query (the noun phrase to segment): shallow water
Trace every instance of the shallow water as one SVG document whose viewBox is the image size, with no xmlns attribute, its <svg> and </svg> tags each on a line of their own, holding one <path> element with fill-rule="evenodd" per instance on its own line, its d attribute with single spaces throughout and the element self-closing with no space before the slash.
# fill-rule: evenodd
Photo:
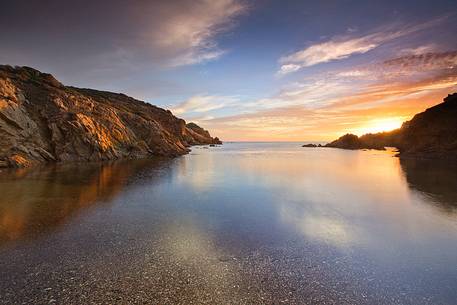
<svg viewBox="0 0 457 305">
<path fill-rule="evenodd" d="M 183 303 L 239 304 L 243 303 L 366 304 L 455 304 L 457 299 L 457 167 L 455 163 L 420 160 L 401 160 L 388 151 L 351 151 L 323 148 L 301 148 L 299 143 L 228 143 L 221 147 L 211 148 L 195 147 L 191 154 L 175 159 L 144 160 L 97 164 L 54 166 L 0 173 L 0 304 L 41 303 L 69 304 L 106 303 L 164 304 Z"/>
</svg>

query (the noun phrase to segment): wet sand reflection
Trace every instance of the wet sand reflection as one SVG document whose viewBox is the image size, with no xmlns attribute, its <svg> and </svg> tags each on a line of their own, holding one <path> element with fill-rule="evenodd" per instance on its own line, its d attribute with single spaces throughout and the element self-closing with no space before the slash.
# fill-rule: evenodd
<svg viewBox="0 0 457 305">
<path fill-rule="evenodd" d="M 163 166 L 170 161 L 160 159 L 156 160 L 146 160 L 105 163 L 58 165 L 38 168 L 3 171 L 0 176 L 0 245 L 6 242 L 34 236 L 53 229 L 67 221 L 85 209 L 101 204 L 107 204 L 121 192 L 125 189 L 130 178 L 143 169 Z"/>
<path fill-rule="evenodd" d="M 457 213 L 457 162 L 445 160 L 417 159 L 410 158 L 399 160 L 408 184 L 411 189 L 419 192 L 428 198 L 427 203 L 433 204 L 442 211 L 448 213 Z"/>
</svg>

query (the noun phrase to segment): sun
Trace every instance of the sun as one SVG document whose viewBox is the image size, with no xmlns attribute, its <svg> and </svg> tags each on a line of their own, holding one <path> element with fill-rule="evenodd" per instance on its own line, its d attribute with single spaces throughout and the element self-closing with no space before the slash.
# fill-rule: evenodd
<svg viewBox="0 0 457 305">
<path fill-rule="evenodd" d="M 369 121 L 367 125 L 361 127 L 355 130 L 354 129 L 354 133 L 360 136 L 361 135 L 369 133 L 375 133 L 389 131 L 396 129 L 401 127 L 402 123 L 407 119 L 404 117 L 390 117 L 388 118 L 382 118 L 376 119 Z"/>
</svg>

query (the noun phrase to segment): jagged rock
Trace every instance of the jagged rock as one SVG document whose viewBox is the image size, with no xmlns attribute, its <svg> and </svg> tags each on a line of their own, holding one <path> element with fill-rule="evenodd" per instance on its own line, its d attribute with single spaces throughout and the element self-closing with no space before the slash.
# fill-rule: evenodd
<svg viewBox="0 0 457 305">
<path fill-rule="evenodd" d="M 373 134 L 368 134 L 358 137 L 355 135 L 347 134 L 332 142 L 325 145 L 327 147 L 332 147 L 348 149 L 383 149 L 386 147 L 398 147 L 401 156 L 411 156 L 449 158 L 457 158 L 457 92 L 444 98 L 444 102 L 432 107 L 421 113 L 417 114 L 409 121 L 403 123 L 402 127 L 393 131 Z"/>
<path fill-rule="evenodd" d="M 209 132 L 196 124 L 192 122 L 186 124 L 187 130 L 188 128 L 190 132 L 195 134 L 191 134 L 192 136 L 188 141 L 192 143 L 192 141 L 198 140 L 198 143 L 195 143 L 195 145 L 206 144 L 222 144 L 222 142 L 217 137 L 213 138 L 211 137 Z"/>
<path fill-rule="evenodd" d="M 304 147 L 314 148 L 318 147 L 318 145 L 310 143 L 309 144 L 305 144 L 301 146 Z"/>
<path fill-rule="evenodd" d="M 191 145 L 220 143 L 219 138 L 212 138 L 209 132 L 192 123 L 186 125 L 185 121 L 176 117 L 169 111 L 132 98 L 125 95 L 88 89 L 82 89 L 64 86 L 51 75 L 26 67 L 0 66 L 0 167 L 10 166 L 21 167 L 41 162 L 92 161 L 148 157 L 154 155 L 175 156 L 187 153 Z"/>
</svg>

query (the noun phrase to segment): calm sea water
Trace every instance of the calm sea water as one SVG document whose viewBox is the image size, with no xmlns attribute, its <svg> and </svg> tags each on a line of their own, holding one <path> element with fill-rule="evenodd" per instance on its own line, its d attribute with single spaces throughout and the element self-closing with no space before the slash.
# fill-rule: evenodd
<svg viewBox="0 0 457 305">
<path fill-rule="evenodd" d="M 24 170 L 0 172 L 0 304 L 43 303 L 67 304 L 112 303 L 159 304 L 188 303 L 233 304 L 254 303 L 273 304 L 457 304 L 457 167 L 455 163 L 396 158 L 390 151 L 351 151 L 323 148 L 302 148 L 299 143 L 227 143 L 215 148 L 195 147 L 189 155 L 174 159 L 141 160 L 99 164 L 52 166 Z"/>
</svg>

